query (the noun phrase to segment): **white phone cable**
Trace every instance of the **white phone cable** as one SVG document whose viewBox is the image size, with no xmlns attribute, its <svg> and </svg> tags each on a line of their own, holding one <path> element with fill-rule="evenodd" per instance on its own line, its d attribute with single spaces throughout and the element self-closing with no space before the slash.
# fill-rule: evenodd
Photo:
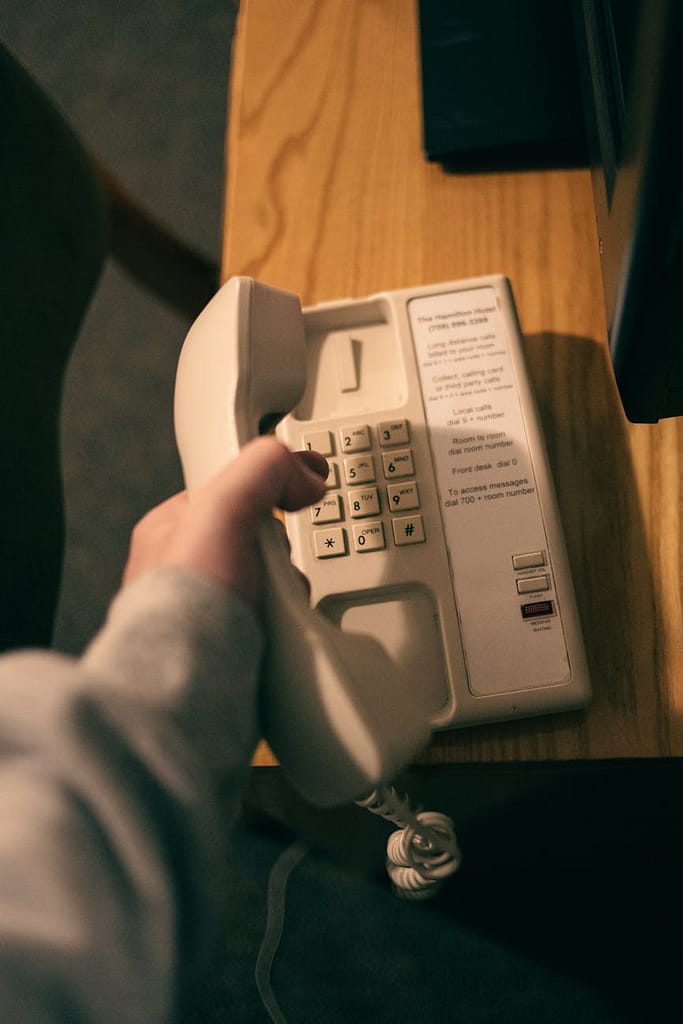
<svg viewBox="0 0 683 1024">
<path fill-rule="evenodd" d="M 394 787 L 380 787 L 355 803 L 394 824 L 399 829 L 390 835 L 387 844 L 387 869 L 394 891 L 399 897 L 411 900 L 426 900 L 436 895 L 445 880 L 459 868 L 462 859 L 451 819 L 441 812 L 413 811 L 407 796 L 401 796 Z M 273 1024 L 287 1024 L 287 1020 L 278 1002 L 272 987 L 272 967 L 282 936 L 284 922 L 286 889 L 291 874 L 310 851 L 304 842 L 296 840 L 277 858 L 269 874 L 267 900 L 267 919 L 265 933 L 258 953 L 255 971 L 256 987 L 263 1005 Z"/>
<path fill-rule="evenodd" d="M 395 787 L 380 787 L 355 803 L 399 827 L 389 837 L 387 843 L 387 871 L 396 894 L 404 899 L 421 900 L 432 898 L 439 890 L 445 880 L 459 868 L 462 858 L 452 820 L 442 812 L 413 811 L 407 797 L 399 794 Z"/>
</svg>

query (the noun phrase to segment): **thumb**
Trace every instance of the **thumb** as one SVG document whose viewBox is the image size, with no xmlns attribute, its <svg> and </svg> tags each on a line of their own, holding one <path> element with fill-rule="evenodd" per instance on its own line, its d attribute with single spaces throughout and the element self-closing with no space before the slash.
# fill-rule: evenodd
<svg viewBox="0 0 683 1024">
<path fill-rule="evenodd" d="M 254 523 L 277 507 L 291 512 L 307 506 L 320 499 L 324 492 L 328 468 L 327 461 L 316 452 L 293 453 L 273 437 L 263 437 L 255 440 L 246 445 L 235 459 L 206 486 L 204 497 L 210 498 L 218 514 L 243 524 Z"/>
</svg>

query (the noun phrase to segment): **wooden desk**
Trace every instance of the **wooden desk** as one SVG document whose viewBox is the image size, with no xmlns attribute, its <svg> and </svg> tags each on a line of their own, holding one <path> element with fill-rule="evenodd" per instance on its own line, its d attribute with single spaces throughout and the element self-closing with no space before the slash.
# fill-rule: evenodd
<svg viewBox="0 0 683 1024">
<path fill-rule="evenodd" d="M 414 0 L 279 0 L 243 0 L 235 45 L 229 120 L 224 275 L 247 274 L 298 293 L 306 303 L 500 271 L 512 280 L 556 481 L 595 690 L 589 711 L 439 734 L 423 758 L 427 764 L 572 761 L 679 757 L 683 752 L 683 636 L 681 606 L 681 463 L 683 420 L 666 420 L 655 426 L 629 425 L 623 417 L 609 366 L 590 180 L 587 170 L 452 175 L 425 161 L 422 151 L 417 37 Z M 256 763 L 273 763 L 264 750 Z"/>
</svg>

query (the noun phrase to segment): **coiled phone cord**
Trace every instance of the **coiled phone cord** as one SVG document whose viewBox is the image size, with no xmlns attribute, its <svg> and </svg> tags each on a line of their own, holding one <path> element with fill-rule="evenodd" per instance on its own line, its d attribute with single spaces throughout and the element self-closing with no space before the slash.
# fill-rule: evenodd
<svg viewBox="0 0 683 1024">
<path fill-rule="evenodd" d="M 395 893 L 405 899 L 424 900 L 436 895 L 444 880 L 459 868 L 461 857 L 451 819 L 439 812 L 413 811 L 407 797 L 400 795 L 394 787 L 384 787 L 372 791 L 366 798 L 355 801 L 358 805 L 396 825 L 399 829 L 390 835 L 387 844 L 387 869 Z M 255 982 L 261 1000 L 273 1024 L 286 1024 L 286 1018 L 273 991 L 271 974 L 274 959 L 281 939 L 284 921 L 286 888 L 290 875 L 309 852 L 307 845 L 298 840 L 285 849 L 271 869 L 268 884 L 266 928 L 255 967 Z"/>
<path fill-rule="evenodd" d="M 383 787 L 374 790 L 366 797 L 356 801 L 358 805 L 396 825 L 398 830 L 390 835 L 387 844 L 387 871 L 396 894 L 404 899 L 421 900 L 432 898 L 439 890 L 445 880 L 459 868 L 462 859 L 451 819 L 441 812 L 413 811 L 407 797 L 400 795 L 394 787 Z"/>
</svg>

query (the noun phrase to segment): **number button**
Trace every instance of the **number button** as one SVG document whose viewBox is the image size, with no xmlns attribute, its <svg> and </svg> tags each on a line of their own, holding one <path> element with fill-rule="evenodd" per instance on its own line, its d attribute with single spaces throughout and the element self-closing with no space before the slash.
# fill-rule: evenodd
<svg viewBox="0 0 683 1024">
<path fill-rule="evenodd" d="M 337 489 L 339 486 L 339 470 L 336 462 L 330 461 L 328 463 L 329 471 L 328 476 L 325 482 L 325 486 L 327 490 Z"/>
<path fill-rule="evenodd" d="M 380 513 L 379 497 L 377 489 L 373 487 L 372 488 L 360 489 L 347 492 L 347 497 L 349 513 L 352 518 L 361 518 L 376 515 Z"/>
<path fill-rule="evenodd" d="M 420 502 L 417 484 L 414 480 L 400 484 L 392 484 L 387 487 L 387 495 L 390 509 L 393 511 L 406 511 L 416 509 L 420 507 Z"/>
<path fill-rule="evenodd" d="M 355 425 L 342 428 L 339 430 L 341 447 L 343 452 L 357 452 L 369 450 L 371 446 L 370 441 L 370 434 L 368 426 L 364 425 Z"/>
<path fill-rule="evenodd" d="M 388 479 L 415 475 L 412 452 L 409 448 L 389 453 L 382 453 L 384 475 Z"/>
<path fill-rule="evenodd" d="M 371 455 L 366 455 L 344 459 L 344 465 L 345 479 L 348 484 L 363 484 L 375 481 L 375 471 L 374 460 Z"/>
<path fill-rule="evenodd" d="M 379 443 L 381 447 L 386 447 L 401 444 L 408 444 L 410 439 L 408 422 L 404 420 L 391 421 L 381 422 L 378 426 Z"/>
<path fill-rule="evenodd" d="M 383 525 L 381 521 L 378 521 L 367 524 L 354 524 L 353 529 L 354 548 L 357 552 L 362 553 L 375 550 L 381 550 L 385 548 L 385 538 Z"/>
<path fill-rule="evenodd" d="M 302 434 L 302 448 L 316 451 L 326 457 L 334 454 L 333 447 L 333 438 L 331 433 L 326 430 L 313 432 Z"/>
<path fill-rule="evenodd" d="M 311 520 L 315 523 L 326 523 L 337 522 L 342 519 L 342 509 L 340 496 L 337 494 L 325 495 L 320 502 L 311 507 Z"/>
</svg>

